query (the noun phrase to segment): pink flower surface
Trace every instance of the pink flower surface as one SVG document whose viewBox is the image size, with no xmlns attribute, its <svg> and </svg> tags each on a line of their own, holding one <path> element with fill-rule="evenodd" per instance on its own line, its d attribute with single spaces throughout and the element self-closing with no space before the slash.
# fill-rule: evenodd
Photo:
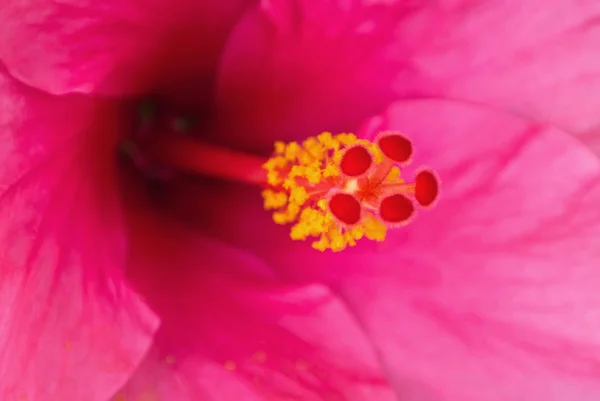
<svg viewBox="0 0 600 401">
<path fill-rule="evenodd" d="M 600 398 L 600 276 L 597 271 L 600 258 L 600 160 L 571 133 L 583 138 L 595 125 L 593 79 L 600 66 L 589 53 L 598 43 L 597 2 L 526 0 L 512 7 L 501 1 L 221 1 L 165 0 L 91 1 L 8 0 L 0 9 L 0 274 L 0 400 L 165 401 L 207 400 L 408 401 L 594 401 Z M 340 253 L 320 252 L 289 238 L 289 228 L 275 224 L 263 208 L 259 188 L 188 173 L 155 179 L 117 158 L 117 151 L 145 122 L 136 113 L 149 98 L 158 102 L 149 136 L 168 134 L 172 116 L 192 116 L 193 138 L 266 157 L 276 140 L 300 140 L 324 131 L 352 131 L 370 140 L 380 131 L 402 131 L 414 142 L 414 161 L 402 174 L 410 178 L 421 165 L 432 166 L 442 180 L 442 195 L 434 209 L 420 212 L 411 224 L 391 231 L 383 243 L 364 241 Z"/>
</svg>

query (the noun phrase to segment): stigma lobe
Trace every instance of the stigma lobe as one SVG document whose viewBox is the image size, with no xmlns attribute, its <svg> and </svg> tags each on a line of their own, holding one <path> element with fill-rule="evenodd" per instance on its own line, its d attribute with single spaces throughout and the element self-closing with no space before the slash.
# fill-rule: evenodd
<svg viewBox="0 0 600 401">
<path fill-rule="evenodd" d="M 351 225 L 357 224 L 360 220 L 361 216 L 361 203 L 353 196 L 346 193 L 336 193 L 330 198 L 328 203 L 329 209 L 337 219 L 344 223 L 344 224 Z"/>
<path fill-rule="evenodd" d="M 371 167 L 373 162 L 372 157 L 368 150 L 362 146 L 355 146 L 348 149 L 343 155 L 340 164 L 340 169 L 343 174 L 349 177 L 357 177 L 366 173 Z"/>
</svg>

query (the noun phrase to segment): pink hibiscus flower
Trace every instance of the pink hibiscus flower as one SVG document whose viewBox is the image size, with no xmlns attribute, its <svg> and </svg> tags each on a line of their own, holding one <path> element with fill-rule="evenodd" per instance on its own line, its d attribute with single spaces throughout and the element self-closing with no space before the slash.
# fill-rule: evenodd
<svg viewBox="0 0 600 401">
<path fill-rule="evenodd" d="M 69 1 L 9 1 L 0 8 L 0 100 L 0 162 L 0 400 L 180 401 L 191 400 L 329 400 L 592 401 L 600 397 L 600 351 L 596 262 L 600 252 L 600 161 L 553 123 L 580 134 L 594 123 L 590 113 L 544 101 L 550 92 L 576 96 L 583 86 L 571 85 L 583 62 L 530 91 L 508 85 L 533 75 L 534 66 L 565 67 L 542 46 L 540 59 L 531 44 L 545 37 L 567 45 L 571 56 L 595 43 L 594 30 L 576 29 L 599 11 L 591 1 L 569 7 L 567 0 L 540 14 L 541 1 L 527 0 L 515 10 L 497 2 L 431 2 L 252 1 Z M 313 250 L 310 241 L 298 241 L 308 222 L 288 215 L 291 200 L 325 182 L 328 190 L 307 203 L 317 212 L 321 198 L 339 223 L 362 224 L 363 235 L 381 241 L 382 233 L 366 223 L 372 210 L 390 227 L 383 242 L 345 238 L 343 252 Z M 346 178 L 313 177 L 297 148 L 288 162 L 272 161 L 271 192 L 261 192 L 265 172 L 258 167 L 270 157 L 275 141 L 331 140 L 322 131 L 355 132 L 364 142 L 351 146 L 321 166 L 340 169 Z M 416 180 L 416 186 L 392 180 L 387 174 L 398 170 L 380 167 L 393 155 L 382 141 L 390 137 L 413 163 L 402 167 L 402 177 Z M 436 194 L 428 173 L 417 174 L 421 166 L 431 166 L 443 181 L 442 195 L 433 209 L 413 214 L 414 203 L 427 206 Z M 290 159 L 305 169 L 296 194 L 275 182 L 293 171 Z M 391 198 L 365 188 L 364 179 L 382 176 Z M 500 42 L 482 34 L 492 20 L 505 35 Z M 412 142 L 411 147 L 394 136 L 379 133 L 402 131 Z M 339 238 L 328 237 L 316 248 L 336 248 Z M 536 62 L 512 63 L 523 51 Z M 276 223 L 266 211 L 265 206 L 276 209 Z"/>
</svg>

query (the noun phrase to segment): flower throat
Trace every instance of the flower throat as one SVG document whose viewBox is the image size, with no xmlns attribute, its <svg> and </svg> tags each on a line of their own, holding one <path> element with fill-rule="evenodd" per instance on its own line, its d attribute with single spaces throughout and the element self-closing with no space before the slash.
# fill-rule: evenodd
<svg viewBox="0 0 600 401">
<path fill-rule="evenodd" d="M 376 241 L 384 241 L 388 229 L 404 226 L 415 217 L 416 207 L 428 208 L 434 205 L 439 193 L 439 180 L 432 170 L 422 169 L 417 172 L 413 182 L 406 182 L 401 176 L 401 167 L 410 163 L 413 151 L 411 142 L 398 132 L 381 132 L 373 142 L 345 133 L 336 135 L 326 132 L 298 143 L 275 142 L 273 156 L 267 159 L 199 141 L 186 133 L 176 119 L 167 125 L 170 129 L 164 132 L 165 125 L 160 123 L 162 134 L 146 136 L 144 140 L 126 141 L 123 145 L 132 160 L 153 174 L 159 171 L 184 171 L 195 174 L 245 183 L 261 187 L 265 210 L 271 211 L 275 224 L 290 225 L 291 240 L 312 240 L 312 247 L 320 251 L 341 251 L 350 246 L 355 246 L 358 240 L 365 238 Z"/>
</svg>

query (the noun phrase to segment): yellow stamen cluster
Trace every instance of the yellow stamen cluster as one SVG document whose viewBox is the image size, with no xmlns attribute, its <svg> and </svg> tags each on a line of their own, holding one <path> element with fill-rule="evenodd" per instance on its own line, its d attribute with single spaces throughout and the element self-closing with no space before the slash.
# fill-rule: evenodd
<svg viewBox="0 0 600 401">
<path fill-rule="evenodd" d="M 333 136 L 329 131 L 308 139 L 301 144 L 294 142 L 287 144 L 280 142 L 275 143 L 274 155 L 263 166 L 267 172 L 267 180 L 271 188 L 263 191 L 264 205 L 265 209 L 274 211 L 273 220 L 278 224 L 293 224 L 289 236 L 295 240 L 305 240 L 309 237 L 319 238 L 312 243 L 313 248 L 323 251 L 330 249 L 335 252 L 356 244 L 356 240 L 366 237 L 372 240 L 381 241 L 385 238 L 387 227 L 373 215 L 367 212 L 359 224 L 350 228 L 342 227 L 328 210 L 326 200 L 322 198 L 332 189 L 344 185 L 345 179 L 340 174 L 338 166 L 345 148 L 352 145 L 362 145 L 370 151 L 376 164 L 381 163 L 384 157 L 377 145 L 366 140 L 358 139 L 354 134 L 341 134 Z M 399 180 L 399 169 L 394 168 L 387 179 L 394 182 Z"/>
</svg>

